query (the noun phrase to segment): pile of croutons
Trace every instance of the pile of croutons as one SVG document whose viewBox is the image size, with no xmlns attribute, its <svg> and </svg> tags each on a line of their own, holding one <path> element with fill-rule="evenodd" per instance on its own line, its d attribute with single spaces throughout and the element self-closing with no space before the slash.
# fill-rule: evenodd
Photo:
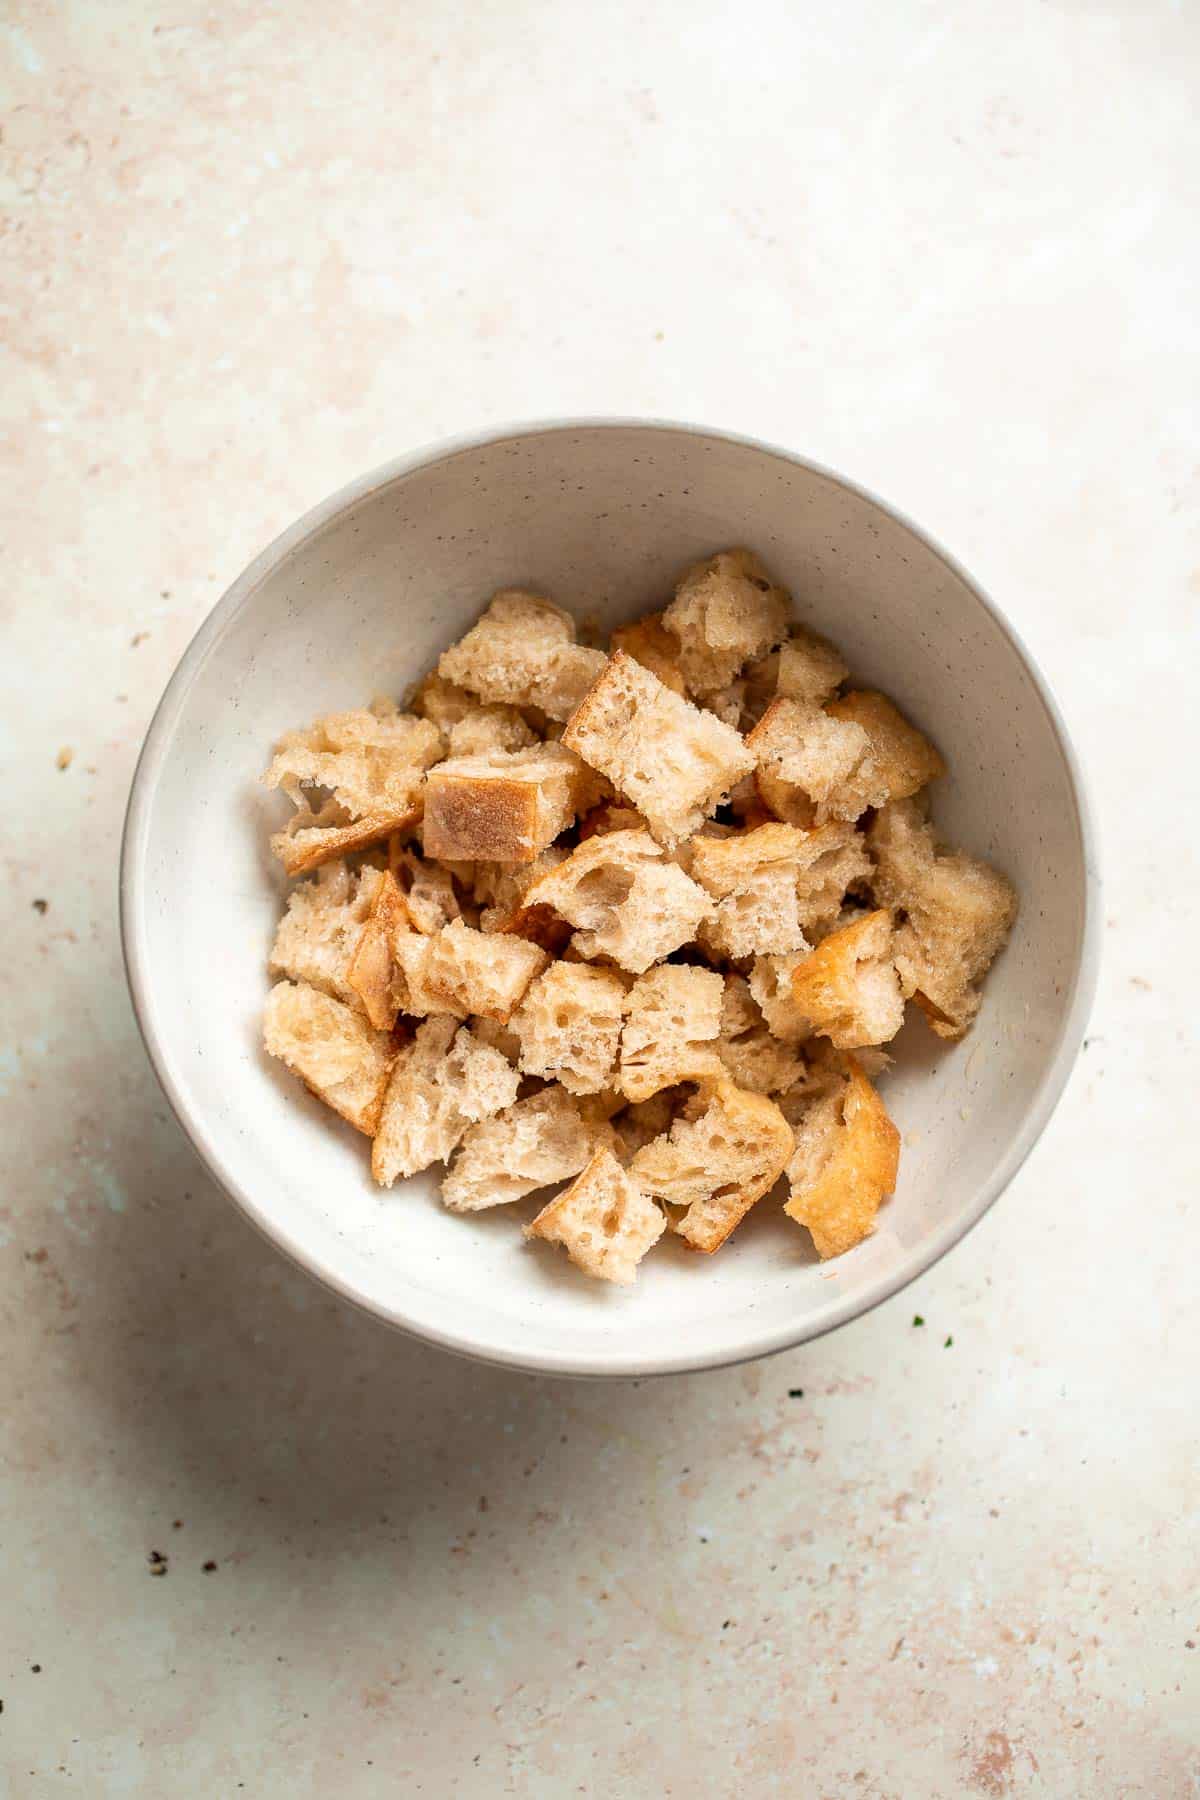
<svg viewBox="0 0 1200 1800">
<path fill-rule="evenodd" d="M 786 1212 L 808 1230 L 821 1258 L 843 1254 L 867 1236 L 898 1175 L 899 1137 L 874 1086 L 911 998 L 941 1038 L 961 1037 L 980 1007 L 980 983 L 1017 915 L 1013 886 L 984 862 L 940 846 L 926 815 L 923 790 L 946 769 L 940 753 L 881 693 L 853 688 L 837 648 L 791 622 L 790 599 L 748 550 L 729 550 L 686 570 L 667 608 L 614 631 L 610 654 L 579 644 L 573 618 L 545 597 L 504 589 L 400 708 L 384 699 L 285 736 L 264 779 L 297 808 L 272 845 L 295 885 L 274 942 L 264 1045 L 372 1143 L 372 1173 L 384 1187 L 439 1163 L 446 1207 L 470 1213 L 558 1187 L 524 1232 L 560 1244 L 586 1274 L 624 1284 L 666 1229 L 703 1253 L 716 1251 L 756 1202 L 786 1176 Z"/>
</svg>

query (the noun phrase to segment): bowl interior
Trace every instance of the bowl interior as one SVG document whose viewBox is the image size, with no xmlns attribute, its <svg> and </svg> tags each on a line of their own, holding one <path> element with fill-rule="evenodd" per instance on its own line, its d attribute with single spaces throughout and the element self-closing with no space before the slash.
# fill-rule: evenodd
<svg viewBox="0 0 1200 1800">
<path fill-rule="evenodd" d="M 1088 878 L 1080 799 L 1056 721 L 1026 658 L 965 576 L 908 525 L 827 473 L 760 446 L 676 427 L 599 425 L 529 430 L 384 471 L 304 520 L 238 581 L 187 655 L 158 713 L 136 785 L 124 860 L 125 930 L 133 984 L 147 1038 L 170 1097 L 211 1166 L 260 1226 L 308 1267 L 381 1316 L 458 1349 L 531 1367 L 615 1373 L 697 1366 L 755 1354 L 817 1334 L 910 1279 L 973 1222 L 1020 1162 L 1048 1113 L 1076 1047 L 1086 1001 Z M 535 1203 L 465 1219 L 445 1213 L 430 1174 L 383 1193 L 370 1182 L 366 1145 L 258 1048 L 267 951 L 286 887 L 265 843 L 289 809 L 256 782 L 282 730 L 411 684 L 501 585 L 531 585 L 606 628 L 664 599 L 678 570 L 691 559 L 739 541 L 756 548 L 795 595 L 798 615 L 837 640 L 859 682 L 883 688 L 940 745 L 951 766 L 934 802 L 938 822 L 952 840 L 995 861 L 1018 883 L 1023 909 L 1011 943 L 991 973 L 979 1022 L 960 1046 L 941 1047 L 918 1021 L 906 1025 L 884 1093 L 904 1140 L 899 1188 L 868 1243 L 824 1267 L 773 1199 L 759 1205 L 719 1255 L 709 1260 L 664 1240 L 630 1291 L 586 1281 L 551 1247 L 525 1245 L 519 1227 Z"/>
</svg>

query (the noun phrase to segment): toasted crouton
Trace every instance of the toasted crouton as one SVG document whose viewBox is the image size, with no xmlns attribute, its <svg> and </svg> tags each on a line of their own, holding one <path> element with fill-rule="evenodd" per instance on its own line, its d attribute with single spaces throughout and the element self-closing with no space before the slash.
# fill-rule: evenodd
<svg viewBox="0 0 1200 1800">
<path fill-rule="evenodd" d="M 867 734 L 868 752 L 858 770 L 849 780 L 847 793 L 841 797 L 841 816 L 850 817 L 849 805 L 861 798 L 860 812 L 867 807 L 880 808 L 892 800 L 907 798 L 944 774 L 947 765 L 934 745 L 917 730 L 883 694 L 869 690 L 852 690 L 826 706 L 826 716 L 839 722 L 856 724 Z"/>
<path fill-rule="evenodd" d="M 732 549 L 687 568 L 678 584 L 675 597 L 663 614 L 664 625 L 680 642 L 680 665 L 689 694 L 704 695 L 727 686 L 750 660 L 759 658 L 779 644 L 787 630 L 791 599 L 785 590 L 775 587 L 760 560 L 746 549 Z"/>
<path fill-rule="evenodd" d="M 474 627 L 439 659 L 438 672 L 441 677 L 479 695 L 485 702 L 538 707 L 554 720 L 567 719 L 604 666 L 604 653 L 577 645 L 575 624 L 571 616 L 546 599 L 515 589 L 498 591 Z"/>
<path fill-rule="evenodd" d="M 386 882 L 384 872 L 370 865 L 353 872 L 339 859 L 322 865 L 312 878 L 298 883 L 288 896 L 287 910 L 278 927 L 269 960 L 270 972 L 316 988 L 353 1007 L 360 1007 L 359 997 L 349 978 L 350 966 L 378 889 Z"/>
<path fill-rule="evenodd" d="M 691 875 L 716 903 L 715 916 L 703 927 L 702 940 L 706 947 L 733 960 L 808 948 L 799 913 L 799 880 L 806 869 L 808 834 L 777 822 L 725 837 L 701 835 L 691 840 Z"/>
<path fill-rule="evenodd" d="M 610 1078 L 619 1045 L 626 991 L 625 981 L 613 970 L 578 963 L 556 962 L 532 982 L 510 1025 L 521 1046 L 520 1065 L 523 1073 L 558 1081 L 572 1094 L 594 1094 L 604 1089 Z"/>
<path fill-rule="evenodd" d="M 720 1027 L 723 981 L 717 973 L 697 967 L 667 964 L 644 972 L 630 989 L 626 1003 L 626 1020 L 620 1042 L 620 1089 L 631 1102 L 643 1101 L 665 1088 L 722 1074 L 723 1065 L 714 1048 Z"/>
<path fill-rule="evenodd" d="M 281 981 L 272 988 L 266 1003 L 263 1026 L 263 1043 L 269 1054 L 284 1062 L 315 1095 L 368 1137 L 375 1132 L 394 1055 L 390 1037 L 373 1029 L 359 1012 L 311 986 Z"/>
<path fill-rule="evenodd" d="M 667 860 L 647 830 L 624 830 L 588 839 L 527 890 L 523 908 L 506 929 L 526 934 L 536 931 L 546 912 L 559 915 L 576 928 L 572 944 L 583 958 L 607 957 L 636 975 L 692 939 L 701 920 L 711 915 L 713 903 L 675 863 Z"/>
<path fill-rule="evenodd" d="M 435 671 L 430 671 L 411 690 L 407 702 L 408 711 L 435 724 L 447 740 L 454 726 L 481 706 L 477 695 L 445 679 Z"/>
<path fill-rule="evenodd" d="M 403 896 L 409 924 L 414 931 L 429 935 L 464 914 L 449 869 L 425 860 L 398 836 L 389 841 L 389 867 Z"/>
<path fill-rule="evenodd" d="M 561 1244 L 575 1264 L 588 1275 L 623 1285 L 632 1284 L 640 1261 L 666 1229 L 666 1218 L 652 1200 L 631 1180 L 610 1150 L 600 1149 L 568 1188 L 549 1203 L 525 1229 L 524 1236 Z"/>
<path fill-rule="evenodd" d="M 362 928 L 347 969 L 347 984 L 372 1025 L 379 1030 L 389 1030 L 394 1026 L 403 994 L 403 983 L 396 980 L 392 949 L 396 935 L 408 929 L 411 917 L 398 884 L 390 870 L 381 873 L 374 888 L 369 915 Z"/>
<path fill-rule="evenodd" d="M 777 687 L 778 695 L 790 698 L 806 706 L 821 706 L 831 697 L 848 674 L 848 669 L 835 647 L 822 638 L 801 628 L 796 628 L 780 648 Z"/>
<path fill-rule="evenodd" d="M 505 1022 L 520 1003 L 530 982 L 545 968 L 549 957 L 538 946 L 521 937 L 486 934 L 455 920 L 434 934 L 423 935 L 403 929 L 392 938 L 393 959 L 403 982 L 399 1010 L 417 1017 L 443 1013 L 461 1019 L 475 1014 Z"/>
<path fill-rule="evenodd" d="M 775 1094 L 789 1087 L 803 1073 L 803 1061 L 794 1048 L 771 1032 L 745 978 L 735 973 L 725 976 L 719 1037 L 716 1048 L 729 1076 L 739 1087 L 767 1095 Z"/>
<path fill-rule="evenodd" d="M 451 726 L 447 735 L 449 757 L 454 760 L 488 755 L 494 752 L 511 752 L 533 747 L 541 742 L 538 735 L 515 707 L 507 705 L 482 705 L 473 708 Z"/>
<path fill-rule="evenodd" d="M 570 752 L 555 744 L 514 751 L 494 751 L 487 754 L 445 761 L 430 772 L 426 783 L 423 839 L 427 856 L 458 861 L 532 862 L 573 820 L 578 809 L 595 798 L 594 778 Z"/>
<path fill-rule="evenodd" d="M 388 703 L 376 702 L 374 709 L 330 715 L 306 730 L 287 733 L 277 746 L 274 758 L 263 779 L 267 787 L 284 789 L 298 809 L 285 830 L 272 836 L 271 845 L 290 875 L 304 872 L 347 852 L 376 842 L 420 819 L 424 771 L 442 755 L 443 737 L 433 722 L 400 713 Z M 314 806 L 314 796 L 326 795 Z"/>
<path fill-rule="evenodd" d="M 451 1211 L 472 1212 L 516 1201 L 540 1188 L 574 1177 L 584 1168 L 603 1139 L 598 1124 L 585 1118 L 578 1105 L 562 1088 L 553 1085 L 469 1129 L 442 1185 L 442 1200 Z"/>
<path fill-rule="evenodd" d="M 792 976 L 806 952 L 792 952 L 779 955 L 763 955 L 756 958 L 750 971 L 748 982 L 751 995 L 761 1011 L 771 1033 L 783 1043 L 794 1044 L 802 1043 L 812 1036 L 812 1028 L 807 1018 L 795 1004 L 792 988 Z"/>
<path fill-rule="evenodd" d="M 814 1085 L 813 1097 L 795 1125 L 796 1148 L 787 1170 L 791 1193 L 784 1210 L 809 1230 L 821 1259 L 844 1254 L 873 1231 L 880 1202 L 894 1191 L 899 1165 L 900 1137 L 881 1100 L 854 1057 L 848 1057 L 845 1078 L 828 1077 Z"/>
<path fill-rule="evenodd" d="M 431 1017 L 418 1027 L 413 1041 L 401 1050 L 391 1072 L 372 1149 L 372 1172 L 378 1184 L 390 1187 L 398 1177 L 406 1177 L 450 1157 L 471 1124 L 496 1114 L 516 1101 L 519 1074 L 498 1050 L 487 1046 L 452 1017 Z"/>
<path fill-rule="evenodd" d="M 753 1204 L 774 1185 L 793 1153 L 793 1133 L 779 1109 L 766 1097 L 739 1089 L 723 1077 L 702 1088 L 696 1116 L 677 1119 L 667 1136 L 658 1138 L 637 1152 L 629 1166 L 630 1176 L 642 1189 L 670 1206 L 688 1209 L 671 1226 L 694 1248 L 709 1254 L 719 1248 Z"/>
<path fill-rule="evenodd" d="M 745 741 L 768 785 L 760 781 L 760 790 L 768 803 L 790 803 L 790 790 L 799 790 L 799 795 L 813 804 L 817 823 L 831 817 L 856 820 L 867 804 L 853 778 L 860 774 L 871 744 L 866 731 L 852 720 L 832 717 L 821 709 L 782 696 L 774 700 Z"/>
<path fill-rule="evenodd" d="M 608 778 L 643 815 L 652 833 L 667 849 L 693 834 L 755 762 L 738 733 L 664 686 L 655 676 L 626 654 L 619 653 L 610 660 L 564 729 L 563 742 Z"/>
<path fill-rule="evenodd" d="M 814 1033 L 826 1036 L 837 1049 L 855 1049 L 889 1042 L 903 1026 L 904 1000 L 893 960 L 892 916 L 883 909 L 868 913 L 830 933 L 813 952 L 802 958 L 791 970 L 792 997 L 798 1011 L 807 1018 Z"/>
<path fill-rule="evenodd" d="M 687 691 L 680 665 L 681 646 L 678 638 L 664 626 L 662 612 L 656 612 L 644 616 L 614 630 L 610 639 L 612 653 L 623 652 L 648 669 L 667 687 L 683 696 Z"/>
<path fill-rule="evenodd" d="M 964 1035 L 980 1008 L 982 979 L 1008 937 L 1017 914 L 1017 895 L 1008 879 L 986 863 L 964 853 L 941 850 L 917 800 L 896 800 L 877 814 L 867 838 L 876 865 L 871 887 L 878 902 L 904 911 L 905 918 L 895 932 L 894 959 L 905 996 L 916 998 L 935 1034 L 950 1040 Z"/>
</svg>

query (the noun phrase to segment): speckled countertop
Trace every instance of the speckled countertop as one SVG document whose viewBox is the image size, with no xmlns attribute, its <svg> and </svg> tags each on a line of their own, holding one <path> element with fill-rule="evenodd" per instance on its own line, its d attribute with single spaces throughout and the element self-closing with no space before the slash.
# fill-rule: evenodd
<svg viewBox="0 0 1200 1800">
<path fill-rule="evenodd" d="M 1200 1794 L 1196 1261 L 1195 746 L 1200 559 L 1198 11 L 1161 0 L 813 5 L 315 4 L 14 5 L 2 21 L 3 654 L 5 1009 L 0 1217 L 0 1795 L 757 1796 L 871 1799 Z M 577 1386 L 475 1368 L 403 1341 L 333 1301 L 264 1246 L 203 1175 L 155 1088 L 126 1002 L 116 934 L 114 858 L 137 744 L 175 659 L 227 581 L 290 519 L 360 469 L 430 438 L 508 418 L 576 410 L 689 416 L 778 439 L 856 475 L 928 524 L 1002 599 L 1056 684 L 1092 774 L 1107 849 L 1106 968 L 1085 1055 L 1047 1136 L 1004 1201 L 919 1287 L 827 1341 L 755 1367 L 661 1383 Z"/>
</svg>

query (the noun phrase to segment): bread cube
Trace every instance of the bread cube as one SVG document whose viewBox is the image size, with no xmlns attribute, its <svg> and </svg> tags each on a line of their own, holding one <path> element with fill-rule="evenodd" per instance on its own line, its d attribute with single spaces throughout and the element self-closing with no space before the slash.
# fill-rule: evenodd
<svg viewBox="0 0 1200 1800">
<path fill-rule="evenodd" d="M 844 1074 L 828 1074 L 810 1085 L 811 1098 L 795 1124 L 796 1147 L 787 1169 L 790 1192 L 784 1211 L 809 1229 L 819 1256 L 824 1259 L 845 1253 L 873 1232 L 880 1202 L 894 1191 L 898 1174 L 900 1138 L 878 1095 L 855 1058 L 848 1057 Z"/>
<path fill-rule="evenodd" d="M 737 1086 L 760 1094 L 773 1095 L 791 1086 L 804 1071 L 803 1060 L 794 1047 L 771 1032 L 745 978 L 732 972 L 725 977 L 719 1035 L 716 1048 L 727 1073 Z"/>
<path fill-rule="evenodd" d="M 791 789 L 813 805 L 817 823 L 831 817 L 855 820 L 868 804 L 851 780 L 859 773 L 870 748 L 866 730 L 852 720 L 834 718 L 824 711 L 788 698 L 776 698 L 745 741 L 768 785 L 760 781 L 760 791 L 768 804 L 782 803 L 787 811 Z"/>
<path fill-rule="evenodd" d="M 369 1136 L 375 1133 L 394 1056 L 390 1037 L 373 1029 L 361 1013 L 311 986 L 281 981 L 270 990 L 264 1011 L 263 1042 L 268 1053 L 282 1061 L 319 1098 L 360 1131 Z"/>
<path fill-rule="evenodd" d="M 961 1037 L 975 1018 L 981 1002 L 981 984 L 991 964 L 1008 937 L 1019 910 L 1016 892 L 1005 876 L 980 859 L 938 847 L 933 830 L 917 800 L 895 801 L 878 813 L 867 837 L 875 865 L 871 886 L 876 899 L 883 905 L 904 910 L 905 919 L 895 932 L 894 957 L 904 996 L 917 999 L 934 1033 L 949 1040 Z"/>
<path fill-rule="evenodd" d="M 777 645 L 787 632 L 791 600 L 785 590 L 773 586 L 761 561 L 746 549 L 734 549 L 716 555 L 687 569 L 678 583 L 675 597 L 663 614 L 663 624 L 680 641 L 680 666 L 689 694 L 704 695 L 727 686 L 750 660 L 761 657 Z"/>
<path fill-rule="evenodd" d="M 615 971 L 582 963 L 553 962 L 531 984 L 511 1021 L 511 1028 L 520 1044 L 520 1067 L 525 1074 L 559 1081 L 570 1094 L 599 1094 L 609 1082 L 620 1041 L 627 984 Z"/>
<path fill-rule="evenodd" d="M 473 1212 L 513 1202 L 538 1189 L 574 1177 L 588 1164 L 603 1138 L 596 1123 L 585 1118 L 578 1103 L 557 1085 L 512 1105 L 493 1118 L 470 1127 L 442 1185 L 442 1200 L 452 1212 Z"/>
<path fill-rule="evenodd" d="M 403 896 L 409 924 L 414 931 L 429 935 L 464 914 L 450 871 L 426 860 L 399 836 L 389 841 L 389 867 Z"/>
<path fill-rule="evenodd" d="M 679 640 L 663 623 L 662 611 L 645 615 L 613 631 L 610 640 L 612 653 L 623 652 L 648 669 L 668 688 L 681 695 L 686 695 L 686 686 L 680 666 L 681 647 Z"/>
<path fill-rule="evenodd" d="M 795 1005 L 791 978 L 806 953 L 801 950 L 778 955 L 769 954 L 756 957 L 749 974 L 748 983 L 751 996 L 760 1010 L 772 1035 L 782 1043 L 794 1045 L 805 1042 L 813 1033 L 808 1017 Z"/>
<path fill-rule="evenodd" d="M 579 808 L 595 800 L 595 780 L 571 753 L 556 744 L 510 752 L 494 751 L 489 754 L 445 761 L 431 772 L 426 783 L 423 839 L 427 855 L 438 859 L 531 863 L 573 820 Z"/>
<path fill-rule="evenodd" d="M 485 702 L 538 707 L 554 720 L 567 720 L 605 664 L 604 653 L 577 645 L 576 628 L 571 616 L 544 598 L 516 589 L 505 589 L 495 595 L 474 627 L 439 659 L 438 675 L 480 696 Z"/>
<path fill-rule="evenodd" d="M 281 739 L 263 781 L 269 788 L 283 788 L 298 809 L 285 830 L 272 836 L 271 845 L 289 874 L 302 873 L 336 857 L 379 841 L 421 818 L 424 771 L 443 754 L 442 734 L 432 722 L 399 712 L 391 703 L 377 702 L 371 710 L 328 715 L 306 730 L 291 732 Z"/>
<path fill-rule="evenodd" d="M 515 1102 L 519 1085 L 518 1073 L 498 1050 L 484 1044 L 452 1017 L 431 1017 L 418 1027 L 413 1041 L 399 1052 L 388 1083 L 372 1151 L 372 1174 L 384 1187 L 450 1157 L 471 1124 L 494 1115 Z"/>
<path fill-rule="evenodd" d="M 668 1135 L 656 1139 L 634 1154 L 628 1174 L 639 1187 L 668 1206 L 687 1209 L 672 1221 L 672 1228 L 692 1247 L 709 1254 L 717 1250 L 752 1206 L 778 1180 L 794 1151 L 793 1132 L 777 1106 L 764 1096 L 739 1089 L 723 1077 L 703 1086 L 692 1117 L 677 1118 Z"/>
<path fill-rule="evenodd" d="M 710 970 L 682 965 L 664 964 L 638 976 L 626 999 L 626 1020 L 620 1042 L 620 1089 L 631 1102 L 645 1101 L 664 1088 L 723 1074 L 723 1066 L 714 1046 L 719 1033 L 723 987 L 722 977 Z"/>
<path fill-rule="evenodd" d="M 809 707 L 821 707 L 835 692 L 849 671 L 836 648 L 824 639 L 801 628 L 794 628 L 790 636 L 780 647 L 777 684 L 777 693 Z"/>
<path fill-rule="evenodd" d="M 623 830 L 588 839 L 527 890 L 524 907 L 507 929 L 524 933 L 538 930 L 548 909 L 576 927 L 571 946 L 585 959 L 604 956 L 637 975 L 692 939 L 701 920 L 712 915 L 712 902 L 676 864 L 667 860 L 647 830 Z"/>
<path fill-rule="evenodd" d="M 633 1282 L 638 1264 L 666 1229 L 666 1218 L 652 1200 L 631 1180 L 609 1149 L 600 1149 L 570 1186 L 548 1204 L 524 1230 L 526 1239 L 540 1238 L 563 1246 L 576 1266 L 590 1276 L 627 1286 Z"/>
<path fill-rule="evenodd" d="M 278 926 L 269 961 L 270 972 L 316 988 L 353 1007 L 360 1007 L 359 997 L 348 978 L 351 962 L 378 889 L 385 881 L 385 873 L 371 864 L 352 872 L 341 859 L 322 865 L 313 877 L 297 884 L 288 895 L 287 909 Z"/>
<path fill-rule="evenodd" d="M 806 1017 L 813 1032 L 825 1036 L 838 1049 L 855 1049 L 889 1042 L 901 1028 L 904 1018 L 904 1000 L 893 960 L 893 936 L 891 914 L 883 909 L 870 912 L 828 934 L 818 947 L 795 964 L 791 973 L 792 997 L 798 1011 Z"/>
<path fill-rule="evenodd" d="M 443 1013 L 460 1019 L 479 1014 L 505 1023 L 522 999 L 530 983 L 549 962 L 546 953 L 525 938 L 483 933 L 456 920 L 429 936 L 402 930 L 395 934 L 392 945 L 394 963 L 403 982 L 399 1010 L 416 1017 Z"/>
<path fill-rule="evenodd" d="M 668 848 L 694 833 L 728 794 L 737 781 L 754 767 L 754 759 L 737 732 L 675 693 L 629 656 L 619 652 L 610 660 L 569 721 L 562 742 L 607 777 L 643 816 L 656 839 Z"/>
<path fill-rule="evenodd" d="M 890 801 L 909 797 L 945 773 L 946 765 L 938 750 L 883 694 L 869 690 L 853 690 L 828 704 L 825 716 L 844 724 L 854 724 L 866 733 L 868 750 L 858 771 L 849 779 L 846 792 L 838 798 L 842 816 L 850 817 L 850 806 L 861 799 L 860 811 L 867 807 L 881 808 Z"/>
<path fill-rule="evenodd" d="M 704 947 L 733 960 L 808 948 L 800 918 L 799 883 L 806 870 L 808 834 L 783 824 L 772 823 L 726 836 L 697 835 L 691 842 L 691 875 L 716 903 L 716 914 L 702 929 Z"/>
</svg>

